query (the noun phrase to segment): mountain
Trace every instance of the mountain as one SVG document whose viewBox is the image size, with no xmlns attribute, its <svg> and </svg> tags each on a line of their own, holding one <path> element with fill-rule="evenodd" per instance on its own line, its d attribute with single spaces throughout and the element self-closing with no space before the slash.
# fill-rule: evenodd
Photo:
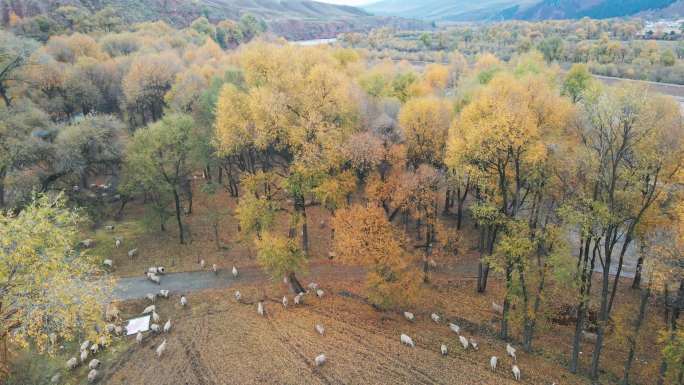
<svg viewBox="0 0 684 385">
<path fill-rule="evenodd" d="M 640 13 L 662 10 L 682 1 L 672 0 L 482 0 L 478 1 L 466 0 L 381 0 L 364 7 L 366 11 L 378 15 L 388 15 L 418 18 L 441 21 L 472 21 L 514 19 L 528 20 L 569 19 L 587 17 L 600 19 L 604 18 L 628 16 Z"/>
</svg>

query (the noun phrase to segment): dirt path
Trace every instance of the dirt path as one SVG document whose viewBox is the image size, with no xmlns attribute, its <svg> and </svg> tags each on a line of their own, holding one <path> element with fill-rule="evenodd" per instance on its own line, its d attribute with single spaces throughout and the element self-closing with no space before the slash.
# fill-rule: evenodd
<svg viewBox="0 0 684 385">
<path fill-rule="evenodd" d="M 251 285 L 265 282 L 271 279 L 257 267 L 248 267 L 240 270 L 237 279 L 232 276 L 230 269 L 220 270 L 217 275 L 210 271 L 200 271 L 173 273 L 161 276 L 161 284 L 157 285 L 144 277 L 125 277 L 118 280 L 112 296 L 117 300 L 127 300 L 143 298 L 149 293 L 155 293 L 162 289 L 170 290 L 171 294 L 186 293 L 208 289 L 227 288 L 237 285 Z M 363 277 L 364 269 L 360 267 L 340 265 L 327 262 L 310 264 L 309 274 L 303 275 L 304 281 L 313 280 L 323 282 L 328 278 L 338 279 L 342 278 L 353 279 Z"/>
</svg>

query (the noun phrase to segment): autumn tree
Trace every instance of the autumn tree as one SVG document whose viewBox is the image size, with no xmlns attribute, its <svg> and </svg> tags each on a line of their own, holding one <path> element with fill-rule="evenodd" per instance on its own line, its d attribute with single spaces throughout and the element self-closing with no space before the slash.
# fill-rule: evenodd
<svg viewBox="0 0 684 385">
<path fill-rule="evenodd" d="M 451 112 L 448 102 L 434 97 L 410 99 L 402 108 L 399 117 L 399 124 L 407 146 L 407 152 L 408 162 L 415 167 L 422 163 L 430 164 L 438 167 L 442 165 L 449 126 L 451 122 Z"/>
<path fill-rule="evenodd" d="M 286 279 L 293 293 L 301 293 L 305 291 L 296 278 L 295 273 L 304 271 L 307 262 L 306 255 L 298 246 L 296 240 L 291 238 L 268 233 L 264 233 L 261 238 L 256 240 L 257 257 L 257 261 L 262 268 L 267 271 L 275 281 Z"/>
<path fill-rule="evenodd" d="M 10 88 L 13 82 L 20 81 L 20 69 L 29 64 L 31 55 L 39 47 L 34 41 L 16 36 L 3 30 L 0 33 L 0 95 L 5 105 L 9 107 L 12 101 L 12 96 L 10 92 Z"/>
</svg>

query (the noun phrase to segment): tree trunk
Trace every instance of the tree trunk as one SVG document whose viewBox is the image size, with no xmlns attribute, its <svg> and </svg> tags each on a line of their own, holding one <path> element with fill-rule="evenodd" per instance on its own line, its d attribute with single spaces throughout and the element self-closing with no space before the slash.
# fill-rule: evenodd
<svg viewBox="0 0 684 385">
<path fill-rule="evenodd" d="M 450 205 L 451 195 L 452 194 L 451 189 L 447 189 L 445 195 L 445 201 L 444 206 L 443 215 L 449 215 L 449 209 Z"/>
<path fill-rule="evenodd" d="M 5 194 L 5 181 L 6 171 L 7 170 L 4 169 L 0 170 L 0 208 L 6 207 L 5 206 L 5 202 L 4 198 Z"/>
<path fill-rule="evenodd" d="M 624 385 L 629 385 L 629 373 L 634 359 L 638 336 L 645 317 L 646 307 L 650 294 L 650 288 L 644 289 L 641 294 L 641 298 L 638 316 L 635 322 L 634 327 L 633 336 L 628 338 L 629 348 L 628 357 L 625 363 L 624 370 L 624 375 L 622 383 Z"/>
<path fill-rule="evenodd" d="M 217 250 L 220 251 L 221 249 L 220 240 L 219 238 L 218 223 L 213 223 L 212 228 L 213 226 L 214 237 Z"/>
<path fill-rule="evenodd" d="M 288 279 L 288 283 L 292 292 L 296 294 L 302 293 L 306 292 L 296 277 L 296 276 L 294 272 L 290 272 L 287 277 Z"/>
<path fill-rule="evenodd" d="M 178 192 L 174 189 L 173 191 L 174 197 L 176 216 L 179 232 L 179 236 L 180 244 L 185 244 L 184 233 L 182 221 L 181 217 L 182 215 L 182 210 L 180 198 Z"/>
<path fill-rule="evenodd" d="M 635 274 L 632 284 L 632 289 L 638 289 L 640 288 L 642 273 L 644 259 L 641 255 L 638 259 L 636 267 Z"/>
<path fill-rule="evenodd" d="M 510 302 L 509 297 L 512 286 L 512 274 L 513 266 L 509 263 L 507 263 L 505 275 L 506 283 L 506 289 L 505 296 L 503 304 L 503 312 L 501 322 L 501 328 L 500 337 L 505 340 L 507 340 L 509 336 L 508 333 L 508 319 L 510 307 Z"/>
</svg>

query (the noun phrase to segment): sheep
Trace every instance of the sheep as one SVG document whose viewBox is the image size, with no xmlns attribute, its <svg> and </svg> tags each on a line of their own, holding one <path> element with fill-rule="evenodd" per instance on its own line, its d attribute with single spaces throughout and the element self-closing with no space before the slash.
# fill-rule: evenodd
<svg viewBox="0 0 684 385">
<path fill-rule="evenodd" d="M 162 343 L 157 347 L 156 352 L 157 356 L 160 357 L 161 357 L 164 352 L 166 348 L 166 339 L 164 339 Z"/>
<path fill-rule="evenodd" d="M 115 334 L 117 335 L 121 335 L 123 332 L 123 328 L 120 326 L 116 326 L 114 330 Z"/>
<path fill-rule="evenodd" d="M 113 231 L 114 229 L 114 225 L 107 225 L 103 227 L 105 228 L 104 229 L 108 231 Z"/>
<path fill-rule="evenodd" d="M 112 324 L 113 323 L 109 323 L 107 324 L 106 324 L 105 328 L 108 333 L 113 333 L 115 331 L 116 325 Z"/>
<path fill-rule="evenodd" d="M 153 311 L 152 314 L 152 318 L 153 322 L 157 323 L 158 322 L 160 321 L 160 317 L 156 311 Z"/>
<path fill-rule="evenodd" d="M 66 366 L 67 370 L 71 370 L 75 369 L 78 365 L 78 360 L 76 357 L 72 357 L 66 362 Z"/>
<path fill-rule="evenodd" d="M 120 315 L 120 311 L 119 310 L 115 305 L 111 304 L 108 304 L 106 308 L 105 313 L 105 317 L 106 321 L 114 321 L 118 319 Z"/>
<path fill-rule="evenodd" d="M 326 356 L 324 354 L 320 354 L 315 358 L 315 362 L 316 366 L 320 366 L 324 365 L 327 360 Z"/>
<path fill-rule="evenodd" d="M 151 266 L 153 267 L 149 267 L 147 271 L 147 274 L 157 274 L 158 272 L 158 270 L 156 266 Z"/>
<path fill-rule="evenodd" d="M 89 363 L 88 367 L 90 368 L 88 369 L 96 369 L 102 363 L 97 359 L 92 359 Z"/>
<path fill-rule="evenodd" d="M 98 340 L 98 342 L 99 346 L 103 348 L 108 345 L 108 341 L 106 337 L 103 334 Z"/>
<path fill-rule="evenodd" d="M 158 266 L 157 269 L 157 274 L 162 275 L 164 275 L 166 271 L 165 272 L 165 267 L 163 266 Z"/>
<path fill-rule="evenodd" d="M 238 303 L 241 299 L 241 294 L 239 290 L 235 292 L 235 298 L 237 302 L 238 300 Z"/>
<path fill-rule="evenodd" d="M 492 309 L 495 314 L 503 315 L 503 306 L 500 305 L 494 302 L 492 302 Z"/>
<path fill-rule="evenodd" d="M 237 278 L 238 276 L 238 271 L 235 265 L 234 267 L 233 265 L 232 270 L 232 274 L 234 278 Z"/>
<path fill-rule="evenodd" d="M 318 284 L 314 282 L 310 282 L 312 283 L 309 283 L 308 288 L 313 291 L 314 291 L 318 289 Z"/>
<path fill-rule="evenodd" d="M 301 304 L 302 303 L 303 293 L 298 293 L 294 298 L 294 304 L 297 305 Z"/>
<path fill-rule="evenodd" d="M 168 299 L 169 295 L 169 290 L 161 289 L 159 292 L 159 296 Z"/>
<path fill-rule="evenodd" d="M 136 256 L 138 252 L 138 248 L 135 248 L 128 251 L 128 257 L 131 258 L 135 257 Z"/>
<path fill-rule="evenodd" d="M 155 323 L 151 323 L 153 324 L 150 324 L 150 330 L 156 333 L 159 333 L 160 331 L 161 330 L 159 325 Z"/>
<path fill-rule="evenodd" d="M 595 333 L 588 332 L 583 330 L 581 333 L 582 338 L 587 341 L 592 342 L 596 342 L 597 336 L 597 334 Z"/>
<path fill-rule="evenodd" d="M 440 349 L 443 356 L 447 356 L 448 352 L 448 349 L 446 345 L 444 344 L 442 344 Z"/>
<path fill-rule="evenodd" d="M 321 289 L 317 289 L 316 292 L 317 297 L 322 298 L 324 294 L 324 291 Z"/>
<path fill-rule="evenodd" d="M 61 375 L 58 373 L 51 377 L 50 383 L 51 382 L 53 384 L 58 384 L 61 378 Z"/>
<path fill-rule="evenodd" d="M 506 346 L 506 351 L 509 356 L 511 356 L 517 363 L 516 353 L 516 349 L 510 345 L 510 343 L 509 342 Z"/>
<path fill-rule="evenodd" d="M 80 346 L 80 350 L 82 351 L 88 349 L 91 343 L 89 340 L 85 340 Z"/>
<path fill-rule="evenodd" d="M 80 245 L 85 248 L 90 248 L 94 245 L 95 241 L 92 239 L 85 239 L 80 242 Z"/>
<path fill-rule="evenodd" d="M 478 345 L 476 341 L 472 338 L 469 339 L 470 344 L 473 348 L 474 350 L 478 350 Z"/>
<path fill-rule="evenodd" d="M 282 303 L 285 308 L 287 308 L 288 304 L 288 300 L 286 296 L 284 296 L 282 300 Z"/>
<path fill-rule="evenodd" d="M 87 360 L 88 356 L 88 350 L 86 349 L 87 350 L 82 350 L 80 354 L 80 359 L 81 363 L 85 362 Z"/>
<path fill-rule="evenodd" d="M 103 266 L 110 268 L 114 267 L 113 266 L 113 261 L 110 259 L 105 259 L 103 262 Z"/>
<path fill-rule="evenodd" d="M 97 370 L 96 369 L 92 369 L 88 374 L 87 378 L 89 383 L 92 383 L 96 381 L 99 374 Z"/>
<path fill-rule="evenodd" d="M 440 316 L 435 313 L 432 313 L 431 316 L 431 318 L 434 322 L 439 323 L 440 321 Z"/>
<path fill-rule="evenodd" d="M 205 265 L 206 263 L 204 259 L 201 259 L 200 262 L 200 269 L 203 270 L 204 270 Z"/>
<path fill-rule="evenodd" d="M 216 264 L 212 264 L 212 270 L 216 276 L 218 273 L 218 268 Z"/>
<path fill-rule="evenodd" d="M 262 302 L 260 301 L 258 302 L 257 311 L 258 315 L 263 316 L 264 316 L 265 312 L 264 310 L 264 306 Z"/>
<path fill-rule="evenodd" d="M 323 326 L 319 324 L 316 324 L 315 326 L 315 330 L 322 336 L 324 335 L 325 330 Z"/>
<path fill-rule="evenodd" d="M 115 241 L 115 247 L 118 248 L 121 246 L 122 242 L 122 241 L 120 238 L 116 238 Z"/>
<path fill-rule="evenodd" d="M 496 356 L 492 356 L 490 359 L 490 367 L 492 371 L 496 371 L 497 361 L 498 363 L 498 357 Z"/>
<path fill-rule="evenodd" d="M 521 373 L 519 368 L 517 365 L 513 365 L 512 368 L 512 372 L 516 381 L 520 381 L 521 375 Z"/>
<path fill-rule="evenodd" d="M 406 320 L 413 322 L 415 319 L 414 314 L 410 312 L 406 311 L 403 314 Z"/>
<path fill-rule="evenodd" d="M 413 341 L 409 336 L 405 334 L 401 334 L 400 339 L 402 344 L 404 344 L 410 347 L 415 347 L 415 345 Z"/>
<path fill-rule="evenodd" d="M 171 327 L 171 323 L 170 319 L 164 324 L 163 329 L 163 330 L 166 334 L 167 333 L 170 331 Z"/>
<path fill-rule="evenodd" d="M 147 278 L 151 281 L 159 285 L 160 285 L 160 277 L 155 274 L 147 272 Z"/>
<path fill-rule="evenodd" d="M 183 307 L 187 306 L 188 302 L 187 298 L 186 297 L 182 295 L 180 299 L 180 305 Z"/>
<path fill-rule="evenodd" d="M 92 344 L 90 348 L 92 354 L 94 355 L 98 353 L 99 349 L 99 345 L 97 344 Z"/>
<path fill-rule="evenodd" d="M 138 332 L 136 336 L 136 342 L 139 344 L 141 344 L 143 340 L 143 334 L 140 332 Z"/>
<path fill-rule="evenodd" d="M 459 336 L 459 340 L 464 349 L 468 349 L 469 345 L 469 342 L 467 338 L 463 336 Z"/>
<path fill-rule="evenodd" d="M 145 314 L 152 313 L 156 311 L 156 309 L 155 305 L 150 305 L 145 308 L 141 314 Z"/>
<path fill-rule="evenodd" d="M 154 303 L 156 299 L 156 294 L 151 293 L 147 293 L 149 294 L 146 294 L 146 298 L 152 302 Z"/>
<path fill-rule="evenodd" d="M 458 334 L 460 334 L 460 326 L 453 323 L 449 323 L 449 329 L 455 333 Z"/>
</svg>

